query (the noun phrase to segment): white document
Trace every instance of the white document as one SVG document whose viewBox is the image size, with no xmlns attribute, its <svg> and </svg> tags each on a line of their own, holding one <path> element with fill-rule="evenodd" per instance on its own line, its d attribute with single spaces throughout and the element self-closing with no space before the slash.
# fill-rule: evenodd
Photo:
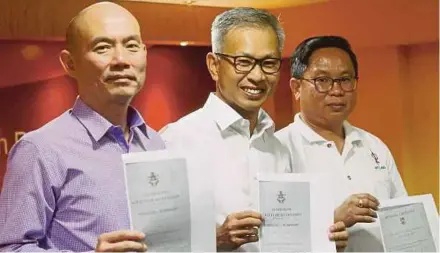
<svg viewBox="0 0 440 253">
<path fill-rule="evenodd" d="M 203 191 L 205 186 L 197 183 L 197 176 L 194 169 L 188 168 L 186 159 L 183 155 L 165 150 L 124 154 L 122 158 L 124 163 L 127 196 L 131 223 L 131 229 L 140 231 L 146 234 L 145 242 L 149 251 L 162 252 L 172 251 L 176 252 L 205 251 L 215 251 L 215 231 L 214 208 L 209 197 L 209 191 Z M 214 237 L 204 240 L 203 236 Z"/>
<path fill-rule="evenodd" d="M 258 176 L 259 182 L 259 210 L 262 214 L 264 218 L 264 223 L 260 230 L 260 248 L 262 252 L 336 252 L 335 243 L 328 240 L 328 229 L 333 224 L 334 214 L 334 203 L 332 191 L 322 174 L 299 174 L 289 173 L 287 174 L 261 174 Z"/>
<path fill-rule="evenodd" d="M 377 213 L 379 220 L 384 250 L 387 252 L 433 252 L 438 251 L 438 214 L 431 194 L 425 195 L 405 197 L 382 201 L 379 209 Z"/>
</svg>

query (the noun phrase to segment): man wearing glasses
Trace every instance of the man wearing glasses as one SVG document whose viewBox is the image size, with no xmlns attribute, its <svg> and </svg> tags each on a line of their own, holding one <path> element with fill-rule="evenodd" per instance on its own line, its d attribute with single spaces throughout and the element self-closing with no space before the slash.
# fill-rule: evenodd
<svg viewBox="0 0 440 253">
<path fill-rule="evenodd" d="M 206 59 L 207 67 L 216 85 L 215 93 L 210 94 L 204 106 L 198 110 L 167 126 L 161 130 L 162 137 L 165 141 L 167 148 L 178 148 L 197 155 L 196 162 L 211 174 L 213 179 L 212 185 L 216 208 L 217 238 L 217 250 L 222 251 L 229 251 L 238 249 L 242 251 L 258 251 L 258 228 L 262 223 L 262 215 L 254 210 L 258 208 L 253 200 L 257 198 L 257 183 L 256 176 L 258 172 L 291 172 L 288 151 L 274 136 L 275 125 L 270 117 L 261 107 L 277 86 L 280 76 L 281 54 L 284 42 L 284 32 L 275 16 L 265 11 L 249 8 L 236 8 L 218 15 L 213 22 L 211 31 L 212 41 L 212 52 L 208 53 Z M 341 222 L 330 227 L 330 239 L 336 240 L 342 250 L 345 246 L 348 235 L 342 222 Z"/>
<path fill-rule="evenodd" d="M 335 197 L 337 208 L 335 212 L 335 222 L 343 221 L 349 232 L 348 251 L 383 251 L 378 225 L 374 223 L 379 203 L 378 199 L 388 199 L 407 195 L 406 191 L 393 158 L 387 146 L 377 137 L 348 123 L 346 120 L 355 107 L 356 102 L 358 78 L 358 65 L 356 57 L 348 41 L 341 37 L 333 36 L 323 36 L 306 39 L 296 49 L 291 58 L 291 75 L 290 86 L 295 99 L 300 101 L 300 113 L 295 115 L 294 122 L 276 133 L 280 141 L 288 147 L 291 154 L 294 172 L 322 172 L 329 173 L 329 180 L 333 181 L 337 193 Z"/>
</svg>

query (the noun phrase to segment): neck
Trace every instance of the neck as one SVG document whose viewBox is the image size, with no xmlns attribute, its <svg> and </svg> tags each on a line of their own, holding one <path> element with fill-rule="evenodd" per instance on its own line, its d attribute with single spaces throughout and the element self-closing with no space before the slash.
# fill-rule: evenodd
<svg viewBox="0 0 440 253">
<path fill-rule="evenodd" d="M 258 111 L 254 112 L 253 111 L 251 112 L 242 110 L 242 112 L 236 110 L 243 118 L 248 120 L 250 124 L 249 125 L 250 136 L 251 135 L 253 134 L 255 128 L 256 128 L 258 120 Z"/>
<path fill-rule="evenodd" d="M 82 96 L 81 98 L 85 104 L 98 113 L 112 124 L 112 125 L 121 127 L 127 140 L 129 134 L 129 130 L 127 124 L 127 117 L 129 102 L 125 103 L 101 102 L 97 99 L 92 100 L 90 99 L 84 99 Z"/>
<path fill-rule="evenodd" d="M 251 136 L 253 132 L 257 125 L 258 120 L 258 116 L 259 110 L 255 111 L 248 111 L 235 105 L 231 105 L 232 108 L 241 116 L 245 119 L 249 121 L 249 128 L 250 134 Z"/>
<path fill-rule="evenodd" d="M 315 121 L 306 116 L 304 113 L 301 113 L 301 117 L 303 121 L 317 133 L 325 139 L 330 141 L 334 141 L 341 140 L 345 139 L 345 135 L 343 127 L 343 122 L 339 121 L 337 122 L 321 121 L 317 120 Z"/>
<path fill-rule="evenodd" d="M 250 134 L 251 136 L 253 132 L 257 125 L 259 109 L 254 111 L 251 111 L 245 110 L 242 108 L 234 104 L 229 103 L 221 94 L 221 93 L 217 91 L 215 95 L 219 98 L 234 109 L 237 113 L 245 119 L 249 121 L 249 128 Z"/>
</svg>

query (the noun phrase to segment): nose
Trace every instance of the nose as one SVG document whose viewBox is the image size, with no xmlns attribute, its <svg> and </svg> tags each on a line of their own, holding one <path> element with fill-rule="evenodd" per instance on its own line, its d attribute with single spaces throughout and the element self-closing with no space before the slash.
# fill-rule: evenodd
<svg viewBox="0 0 440 253">
<path fill-rule="evenodd" d="M 124 48 L 120 46 L 116 46 L 114 52 L 111 63 L 112 66 L 116 66 L 123 67 L 129 66 L 129 63 L 127 59 L 126 52 Z"/>
<path fill-rule="evenodd" d="M 333 83 L 333 85 L 330 91 L 329 92 L 330 95 L 337 96 L 343 96 L 345 93 L 343 89 L 341 87 L 341 81 L 339 80 L 334 80 Z"/>
<path fill-rule="evenodd" d="M 262 69 L 261 65 L 257 63 L 251 71 L 249 72 L 248 77 L 250 79 L 257 82 L 262 80 L 266 79 L 266 76 Z"/>
</svg>

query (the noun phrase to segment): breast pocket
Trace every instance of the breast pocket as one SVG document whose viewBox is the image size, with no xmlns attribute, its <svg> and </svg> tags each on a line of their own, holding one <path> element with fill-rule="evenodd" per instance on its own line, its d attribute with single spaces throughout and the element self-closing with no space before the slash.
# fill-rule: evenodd
<svg viewBox="0 0 440 253">
<path fill-rule="evenodd" d="M 374 182 L 374 186 L 373 193 L 376 198 L 383 199 L 389 199 L 390 197 L 391 189 L 390 182 L 388 178 L 388 174 L 387 170 L 383 170 L 381 171 L 375 171 L 373 178 Z"/>
<path fill-rule="evenodd" d="M 366 172 L 365 180 L 368 184 L 369 192 L 377 198 L 382 199 L 389 199 L 390 197 L 391 189 L 389 177 L 388 172 L 388 168 L 385 166 L 383 158 L 379 157 L 373 152 L 369 151 L 367 159 L 368 163 L 368 167 L 364 168 Z"/>
</svg>

